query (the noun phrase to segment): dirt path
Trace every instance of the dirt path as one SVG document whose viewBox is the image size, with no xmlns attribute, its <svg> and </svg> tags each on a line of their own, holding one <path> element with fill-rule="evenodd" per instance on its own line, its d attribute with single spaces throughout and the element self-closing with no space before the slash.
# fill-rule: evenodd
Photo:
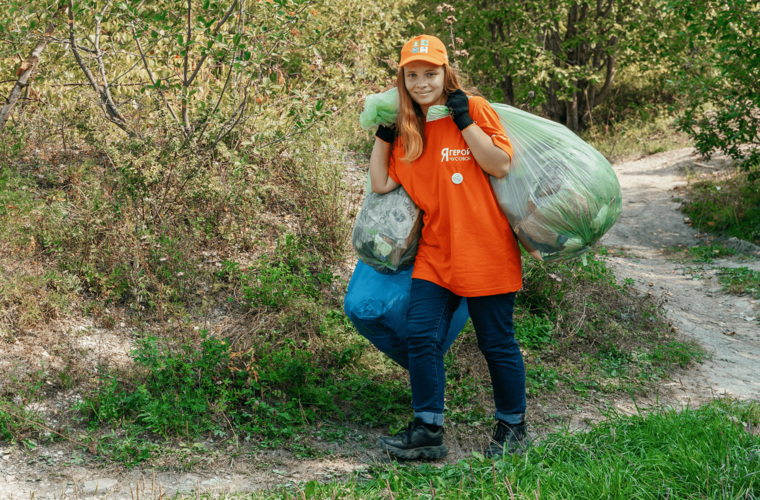
<svg viewBox="0 0 760 500">
<path fill-rule="evenodd" d="M 631 278 L 640 292 L 665 296 L 667 317 L 682 334 L 699 342 L 713 357 L 680 378 L 676 393 L 681 402 L 700 403 L 712 397 L 725 394 L 736 398 L 760 400 L 760 301 L 724 294 L 717 280 L 716 268 L 745 266 L 760 272 L 760 262 L 756 257 L 752 260 L 724 259 L 705 266 L 679 263 L 672 258 L 672 247 L 691 247 L 706 239 L 687 224 L 679 209 L 678 196 L 686 181 L 687 172 L 707 171 L 724 168 L 728 162 L 719 158 L 706 163 L 694 155 L 690 147 L 651 156 L 639 160 L 613 165 L 623 189 L 623 212 L 618 222 L 601 242 L 616 254 L 610 261 L 619 279 Z"/>
<path fill-rule="evenodd" d="M 724 164 L 720 159 L 699 167 L 691 149 L 682 149 L 614 165 L 620 180 L 624 197 L 624 211 L 619 221 L 602 242 L 611 252 L 610 262 L 620 280 L 631 278 L 639 291 L 663 297 L 668 318 L 681 333 L 700 342 L 713 356 L 704 364 L 683 374 L 663 387 L 663 401 L 697 404 L 722 394 L 744 399 L 760 399 L 760 326 L 756 318 L 760 315 L 759 302 L 723 294 L 717 282 L 715 267 L 740 265 L 760 270 L 760 261 L 722 261 L 692 269 L 668 257 L 668 249 L 682 245 L 687 248 L 701 242 L 700 236 L 685 222 L 675 198 L 685 181 L 687 170 L 721 168 Z M 325 459 L 300 460 L 275 452 L 237 458 L 213 442 L 203 442 L 210 452 L 187 472 L 176 470 L 125 469 L 111 465 L 98 465 L 63 443 L 42 447 L 32 453 L 0 443 L 0 500 L 29 498 L 33 491 L 37 499 L 111 498 L 115 500 L 139 498 L 138 488 L 142 497 L 157 498 L 159 491 L 166 493 L 202 491 L 213 492 L 240 492 L 315 479 L 322 480 L 341 477 L 360 471 L 376 458 L 373 448 L 374 436 L 355 436 L 352 452 L 345 455 L 335 454 Z M 452 448 L 452 455 L 466 456 L 470 451 Z M 630 400 L 614 402 L 625 411 L 625 405 L 632 406 Z"/>
</svg>

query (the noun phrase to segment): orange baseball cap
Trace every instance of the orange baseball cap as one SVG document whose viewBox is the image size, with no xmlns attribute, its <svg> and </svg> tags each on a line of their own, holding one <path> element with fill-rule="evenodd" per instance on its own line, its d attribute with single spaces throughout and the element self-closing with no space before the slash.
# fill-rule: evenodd
<svg viewBox="0 0 760 500">
<path fill-rule="evenodd" d="M 438 65 L 442 65 L 449 62 L 446 48 L 442 41 L 435 36 L 427 35 L 421 35 L 412 39 L 405 44 L 401 51 L 401 60 L 399 66 L 402 67 L 410 62 L 419 61 L 423 61 Z"/>
</svg>

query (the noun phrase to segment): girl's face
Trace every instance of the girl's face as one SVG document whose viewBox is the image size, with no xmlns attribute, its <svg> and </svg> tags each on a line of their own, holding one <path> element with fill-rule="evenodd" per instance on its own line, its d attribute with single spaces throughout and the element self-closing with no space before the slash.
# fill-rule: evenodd
<svg viewBox="0 0 760 500">
<path fill-rule="evenodd" d="M 445 104 L 444 91 L 444 80 L 445 70 L 442 66 L 422 61 L 415 61 L 403 66 L 405 86 L 413 101 L 417 103 L 422 108 L 423 114 L 427 114 L 428 108 L 433 105 Z"/>
</svg>

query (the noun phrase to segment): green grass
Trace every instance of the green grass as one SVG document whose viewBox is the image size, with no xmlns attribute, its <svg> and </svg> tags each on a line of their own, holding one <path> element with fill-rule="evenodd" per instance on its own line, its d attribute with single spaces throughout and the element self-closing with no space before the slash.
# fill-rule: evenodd
<svg viewBox="0 0 760 500">
<path fill-rule="evenodd" d="M 565 397 L 571 392 L 585 399 L 592 390 L 608 393 L 623 391 L 642 393 L 650 389 L 653 383 L 665 378 L 673 366 L 684 367 L 705 357 L 699 346 L 672 337 L 660 311 L 652 301 L 636 295 L 627 283 L 619 283 L 606 263 L 606 250 L 602 247 L 587 254 L 586 265 L 577 260 L 550 264 L 527 260 L 524 271 L 524 290 L 518 294 L 515 317 L 516 336 L 526 356 L 528 394 L 538 397 L 556 392 Z"/>
<path fill-rule="evenodd" d="M 39 425 L 41 421 L 40 417 L 33 412 L 27 410 L 20 404 L 0 398 L 0 442 L 4 441 L 12 443 L 20 442 L 28 447 L 30 443 L 34 443 L 33 438 L 39 430 Z"/>
<path fill-rule="evenodd" d="M 192 441 L 204 436 L 262 448 L 285 448 L 304 454 L 303 443 L 297 443 L 315 422 L 353 422 L 366 426 L 386 425 L 395 421 L 408 407 L 407 386 L 392 380 L 373 380 L 362 369 L 356 369 L 357 360 L 367 345 L 357 337 L 352 343 L 343 338 L 342 349 L 317 351 L 304 342 L 261 343 L 256 349 L 243 352 L 233 350 L 227 341 L 202 335 L 199 344 L 188 342 L 178 346 L 149 334 L 139 341 L 132 355 L 135 366 L 134 373 L 126 376 L 111 372 L 102 373 L 100 387 L 78 406 L 93 438 L 99 442 L 100 454 L 130 466 L 151 458 L 161 449 L 155 442 Z"/>
<path fill-rule="evenodd" d="M 168 177 L 167 142 L 158 134 L 156 141 L 115 140 L 108 163 L 95 149 L 85 148 L 81 158 L 21 165 L 0 171 L 0 231 L 9 250 L 49 266 L 40 276 L 0 278 L 0 301 L 23 310 L 13 329 L 44 320 L 36 305 L 63 317 L 77 314 L 76 305 L 99 326 L 113 327 L 120 312 L 132 312 L 130 329 L 139 331 L 159 320 L 156 336 L 140 333 L 128 369 L 102 368 L 94 388 L 64 373 L 40 376 L 39 381 L 52 377 L 55 387 L 82 389 L 83 399 L 75 432 L 86 430 L 84 441 L 96 443 L 101 457 L 132 465 L 169 453 L 203 453 L 189 444 L 206 437 L 260 449 L 281 448 L 303 457 L 320 454 L 309 439 L 315 428 L 338 429 L 324 434 L 326 440 L 350 440 L 344 426 L 398 428 L 410 417 L 410 393 L 406 374 L 383 358 L 353 330 L 340 308 L 344 286 L 333 274 L 333 263 L 340 261 L 348 229 L 340 169 L 332 168 L 334 158 L 306 140 L 304 155 L 261 158 L 261 168 L 238 168 L 238 157 L 230 157 L 212 169 L 198 159 L 184 157 L 175 168 L 189 179 L 185 188 Z M 696 349 L 684 348 L 667 337 L 665 324 L 652 301 L 635 295 L 606 267 L 604 247 L 579 260 L 547 264 L 528 259 L 525 268 L 525 289 L 519 294 L 515 318 L 517 337 L 526 354 L 528 397 L 566 399 L 573 405 L 592 392 L 645 391 L 674 364 L 684 366 L 701 355 Z M 446 359 L 448 374 L 447 404 L 452 421 L 488 426 L 492 418 L 492 397 L 487 371 L 471 330 L 465 330 Z M 638 127 L 633 119 L 604 131 L 610 155 L 632 154 L 627 147 L 646 142 L 635 134 L 662 134 L 663 143 L 649 141 L 649 148 L 667 148 L 667 121 L 658 121 L 652 128 Z M 217 331 L 203 338 L 187 326 L 208 323 L 209 313 L 222 308 L 232 323 L 240 318 L 243 331 Z M 2 417 L 6 432 L 31 440 L 40 433 L 6 412 Z M 13 338 L 12 330 L 5 328 L 0 337 Z M 318 162 L 316 179 L 310 165 Z"/>
<path fill-rule="evenodd" d="M 192 441 L 204 436 L 264 448 L 280 447 L 304 457 L 318 453 L 309 443 L 309 430 L 316 425 L 396 428 L 410 417 L 410 391 L 405 371 L 388 364 L 364 339 L 358 336 L 344 315 L 307 294 L 289 305 L 278 327 L 291 334 L 284 337 L 276 332 L 262 332 L 238 345 L 208 335 L 180 342 L 148 335 L 139 340 L 133 353 L 134 369 L 131 373 L 103 372 L 99 388 L 80 407 L 93 439 L 98 439 L 101 455 L 130 465 L 149 460 L 161 452 L 159 442 Z M 549 265 L 534 263 L 529 266 L 526 283 L 533 293 L 519 298 L 516 319 L 517 336 L 526 354 L 526 386 L 528 397 L 540 399 L 550 394 L 573 401 L 588 397 L 591 391 L 644 393 L 673 366 L 683 367 L 703 356 L 699 347 L 669 338 L 658 312 L 645 298 L 634 297 L 624 285 L 619 285 L 605 263 L 603 251 L 587 255 L 586 264 L 571 262 Z M 446 356 L 448 415 L 451 421 L 488 427 L 492 419 L 492 394 L 487 370 L 471 325 L 467 326 Z M 239 275 L 239 266 L 226 263 L 221 272 L 223 281 Z M 317 322 L 320 334 L 309 339 L 294 336 L 301 325 L 313 331 Z M 270 287 L 270 280 L 260 279 L 260 286 Z M 284 254 L 281 263 L 290 262 Z"/>
<path fill-rule="evenodd" d="M 682 207 L 682 211 L 691 218 L 693 225 L 701 231 L 731 236 L 760 245 L 760 184 L 751 176 L 758 173 L 734 169 L 725 174 L 694 179 L 689 184 L 685 202 Z"/>
<path fill-rule="evenodd" d="M 756 299 L 760 299 L 760 272 L 749 269 L 747 267 L 729 268 L 724 268 L 719 269 L 718 278 L 719 282 L 723 287 L 724 291 L 734 295 L 750 295 Z"/>
<path fill-rule="evenodd" d="M 1 168 L 0 173 L 0 235 L 5 243 L 27 249 L 31 243 L 30 236 L 31 230 L 21 224 L 24 218 L 36 205 L 34 191 L 34 183 L 31 177 L 22 175 L 11 168 Z"/>
<path fill-rule="evenodd" d="M 700 245 L 687 248 L 684 250 L 686 258 L 695 262 L 711 263 L 715 259 L 735 256 L 738 254 L 735 250 L 725 247 L 719 243 L 712 243 L 707 245 Z"/>
<path fill-rule="evenodd" d="M 675 367 L 684 368 L 690 364 L 696 362 L 700 362 L 708 357 L 707 353 L 704 351 L 700 345 L 693 341 L 671 340 L 653 348 L 651 354 L 653 361 L 667 368 Z"/>
<path fill-rule="evenodd" d="M 664 409 L 627 416 L 610 413 L 606 421 L 585 432 L 562 431 L 543 437 L 521 457 L 513 456 L 504 460 L 490 461 L 476 454 L 453 465 L 411 464 L 376 465 L 352 481 L 324 483 L 313 481 L 290 488 L 251 495 L 257 499 L 292 498 L 404 498 L 469 499 L 493 498 L 544 499 L 616 499 L 757 498 L 760 493 L 760 438 L 756 432 L 760 417 L 757 404 L 718 401 L 698 409 L 687 408 L 680 411 Z"/>
<path fill-rule="evenodd" d="M 675 118 L 661 111 L 651 110 L 647 120 L 642 120 L 642 116 L 634 115 L 624 117 L 619 120 L 605 123 L 595 123 L 581 134 L 582 138 L 597 149 L 610 161 L 621 161 L 627 158 L 634 158 L 658 153 L 689 146 L 688 136 L 674 129 Z"/>
<path fill-rule="evenodd" d="M 130 224 L 125 246 L 113 247 L 125 223 L 136 216 L 126 201 L 120 205 L 97 190 L 97 166 L 69 167 L 64 178 L 37 185 L 33 177 L 9 170 L 0 189 L 8 204 L 25 202 L 29 211 L 50 214 L 53 208 L 76 202 L 80 212 L 101 221 L 98 247 L 89 253 L 65 243 L 64 226 L 48 220 L 45 230 L 35 229 L 28 215 L 17 220 L 6 213 L 0 229 L 8 234 L 27 224 L 40 245 L 29 257 L 44 256 L 59 267 L 20 289 L 25 277 L 14 278 L 4 290 L 46 289 L 48 300 L 64 316 L 77 297 L 85 302 L 132 309 L 146 322 L 160 313 L 181 320 L 178 328 L 164 326 L 159 335 L 139 334 L 129 369 L 102 368 L 96 387 L 84 387 L 79 419 L 90 441 L 98 443 L 99 456 L 130 465 L 151 460 L 184 443 L 206 437 L 257 448 L 283 448 L 303 457 L 319 454 L 309 438 L 315 426 L 399 427 L 410 418 L 410 392 L 406 374 L 386 360 L 355 332 L 340 308 L 344 290 L 312 238 L 297 236 L 284 229 L 270 242 L 273 248 L 243 262 L 240 253 L 230 252 L 220 234 L 206 231 L 213 220 L 198 213 L 180 226 L 151 231 Z M 651 300 L 633 295 L 606 266 L 603 247 L 585 259 L 549 264 L 530 260 L 525 267 L 525 289 L 519 294 L 515 318 L 518 339 L 526 353 L 528 397 L 568 397 L 575 403 L 593 390 L 646 392 L 673 362 L 674 356 L 656 354 L 670 351 L 664 323 Z M 470 328 L 462 334 L 446 360 L 449 380 L 447 403 L 452 421 L 490 426 L 493 402 L 487 370 Z M 256 328 L 202 337 L 186 327 L 199 322 L 214 305 L 224 302 L 231 318 L 256 313 Z M 79 186 L 93 197 L 57 197 L 61 185 Z M 266 191 L 261 201 L 286 210 L 286 196 Z M 50 375 L 57 386 L 79 386 L 80 381 L 64 375 Z M 85 224 L 76 238 L 76 245 L 92 240 L 96 231 Z M 34 186 L 44 194 L 38 198 L 19 195 Z M 37 294 L 15 293 L 41 304 Z M 678 365 L 698 357 L 689 351 Z M 16 250 L 33 239 L 13 241 Z M 94 312 L 105 322 L 105 312 Z M 197 317 L 188 314 L 200 306 Z M 139 252 L 139 267 L 132 259 Z"/>
</svg>

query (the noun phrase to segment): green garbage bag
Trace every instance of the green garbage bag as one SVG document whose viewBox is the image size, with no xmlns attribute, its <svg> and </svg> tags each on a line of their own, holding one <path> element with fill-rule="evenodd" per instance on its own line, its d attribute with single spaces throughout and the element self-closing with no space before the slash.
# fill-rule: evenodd
<svg viewBox="0 0 760 500">
<path fill-rule="evenodd" d="M 489 178 L 498 202 L 522 246 L 534 258 L 544 261 L 558 260 L 579 256 L 591 248 L 614 224 L 622 211 L 622 195 L 617 177 L 606 158 L 563 125 L 537 116 L 507 105 L 492 103 L 491 105 L 498 115 L 512 144 L 514 152 L 509 173 L 503 179 Z M 385 265 L 383 253 L 389 251 L 377 239 L 373 245 L 366 243 L 375 232 L 384 234 L 393 219 L 388 216 L 393 207 L 385 205 L 381 214 L 372 218 L 374 226 L 366 232 L 368 236 L 354 238 L 354 245 L 363 261 L 369 265 L 378 265 L 387 271 L 397 264 Z M 398 100 L 398 93 L 393 90 L 368 97 L 362 119 L 362 128 L 372 128 L 380 123 L 393 124 L 399 108 L 389 100 Z M 413 262 L 417 243 L 409 238 L 420 238 L 416 228 L 403 238 L 379 238 L 392 246 L 404 244 L 399 250 L 406 261 Z M 429 107 L 427 121 L 449 117 L 450 110 L 445 106 L 438 105 Z M 388 199 L 388 203 L 401 203 L 401 213 L 407 205 L 408 195 L 404 192 Z M 371 255 L 363 257 L 356 244 L 362 245 Z M 360 222 L 357 216 L 356 234 Z M 410 224 L 403 230 L 412 229 Z"/>
<path fill-rule="evenodd" d="M 549 261 L 577 256 L 587 251 L 614 225 L 622 211 L 622 194 L 617 177 L 610 164 L 604 156 L 563 125 L 503 104 L 491 104 L 499 117 L 513 146 L 514 152 L 510 172 L 502 179 L 491 177 L 491 183 L 498 201 L 525 250 L 538 260 Z"/>
<path fill-rule="evenodd" d="M 531 256 L 542 261 L 558 260 L 578 256 L 590 249 L 614 224 L 622 211 L 622 194 L 616 174 L 604 156 L 563 125 L 504 104 L 490 103 L 499 117 L 512 144 L 514 152 L 509 173 L 502 179 L 490 178 L 495 195 L 520 243 Z M 430 106 L 427 121 L 449 116 L 449 109 L 445 106 Z"/>
<path fill-rule="evenodd" d="M 368 130 L 381 124 L 387 126 L 395 124 L 396 118 L 399 111 L 398 104 L 398 91 L 395 87 L 387 91 L 379 94 L 372 94 L 365 99 L 365 105 L 364 109 L 360 115 L 360 124 L 363 129 Z"/>
</svg>

